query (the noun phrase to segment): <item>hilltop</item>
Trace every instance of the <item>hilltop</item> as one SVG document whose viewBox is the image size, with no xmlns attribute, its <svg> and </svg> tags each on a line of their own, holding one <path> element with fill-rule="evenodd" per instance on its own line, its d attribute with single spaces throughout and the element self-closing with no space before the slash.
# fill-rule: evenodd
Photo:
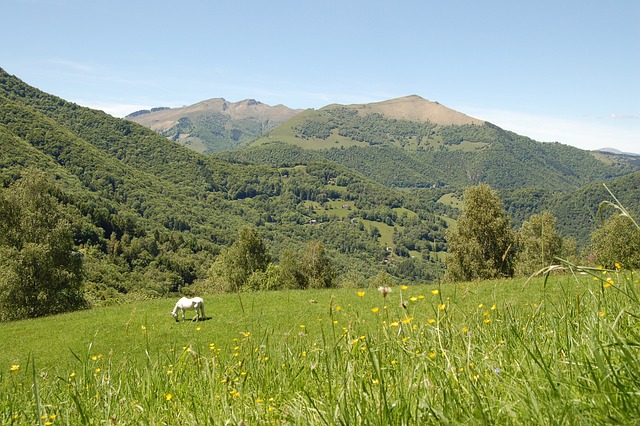
<svg viewBox="0 0 640 426">
<path fill-rule="evenodd" d="M 159 133 L 168 138 L 199 152 L 212 152 L 227 149 L 231 149 L 250 141 L 270 130 L 302 111 L 291 109 L 283 105 L 270 106 L 252 99 L 248 99 L 238 102 L 230 102 L 222 98 L 214 98 L 191 105 L 179 108 L 171 108 L 161 107 L 139 111 L 130 114 L 125 118 L 143 125 Z"/>
<path fill-rule="evenodd" d="M 485 123 L 484 121 L 471 117 L 447 107 L 437 102 L 427 100 L 417 95 L 411 95 L 384 101 L 366 104 L 356 104 L 346 105 L 343 107 L 357 111 L 362 116 L 374 113 L 380 114 L 386 118 L 399 120 L 403 120 L 421 122 L 428 122 L 440 125 L 481 125 Z M 331 105 L 324 108 L 328 109 L 339 107 L 339 105 Z"/>
</svg>

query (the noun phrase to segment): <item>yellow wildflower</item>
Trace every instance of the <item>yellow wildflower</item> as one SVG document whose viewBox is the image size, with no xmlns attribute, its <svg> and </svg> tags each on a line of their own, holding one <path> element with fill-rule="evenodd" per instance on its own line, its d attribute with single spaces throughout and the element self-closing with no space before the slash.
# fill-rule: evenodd
<svg viewBox="0 0 640 426">
<path fill-rule="evenodd" d="M 435 289 L 436 290 L 432 290 L 431 292 L 433 295 L 437 295 L 439 294 L 439 290 Z"/>
</svg>

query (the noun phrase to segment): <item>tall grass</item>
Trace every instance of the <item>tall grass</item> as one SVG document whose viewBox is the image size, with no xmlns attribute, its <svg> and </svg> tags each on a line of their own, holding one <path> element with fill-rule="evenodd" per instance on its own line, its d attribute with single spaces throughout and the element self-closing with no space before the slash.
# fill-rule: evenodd
<svg viewBox="0 0 640 426">
<path fill-rule="evenodd" d="M 588 274 L 564 274 L 526 281 L 506 280 L 435 287 L 429 286 L 396 287 L 386 298 L 375 289 L 299 291 L 207 296 L 208 321 L 175 323 L 168 313 L 173 301 L 155 301 L 6 324 L 0 329 L 0 423 L 5 424 L 266 424 L 573 424 L 636 423 L 640 421 L 640 383 L 638 279 L 631 271 L 590 270 Z"/>
</svg>

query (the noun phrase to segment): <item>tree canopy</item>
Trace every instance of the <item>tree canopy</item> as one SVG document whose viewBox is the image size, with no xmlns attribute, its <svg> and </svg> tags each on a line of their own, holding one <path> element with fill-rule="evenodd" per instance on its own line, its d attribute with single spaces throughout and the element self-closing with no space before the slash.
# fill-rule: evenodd
<svg viewBox="0 0 640 426">
<path fill-rule="evenodd" d="M 64 209 L 53 194 L 56 190 L 41 173 L 31 171 L 15 184 L 5 190 L 0 189 L 0 319 L 32 318 L 77 309 L 85 305 L 82 290 L 82 254 L 74 249 L 72 226 Z"/>
<path fill-rule="evenodd" d="M 459 218 L 456 227 L 449 230 L 447 237 L 449 244 L 449 249 L 446 263 L 447 267 L 446 278 L 452 281 L 484 279 L 514 276 L 515 235 L 510 226 L 510 222 L 496 193 L 486 184 L 468 187 L 464 194 L 464 211 Z"/>
</svg>

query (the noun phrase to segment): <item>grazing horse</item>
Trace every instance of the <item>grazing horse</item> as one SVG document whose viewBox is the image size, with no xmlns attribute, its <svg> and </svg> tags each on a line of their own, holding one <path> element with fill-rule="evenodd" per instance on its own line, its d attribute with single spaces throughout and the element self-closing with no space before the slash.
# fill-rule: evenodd
<svg viewBox="0 0 640 426">
<path fill-rule="evenodd" d="M 185 321 L 185 310 L 195 310 L 195 315 L 192 321 L 205 320 L 204 303 L 203 298 L 197 297 L 191 298 L 182 297 L 176 304 L 171 314 L 175 318 L 176 322 L 179 322 L 178 311 L 179 309 L 181 312 L 182 320 Z"/>
</svg>

